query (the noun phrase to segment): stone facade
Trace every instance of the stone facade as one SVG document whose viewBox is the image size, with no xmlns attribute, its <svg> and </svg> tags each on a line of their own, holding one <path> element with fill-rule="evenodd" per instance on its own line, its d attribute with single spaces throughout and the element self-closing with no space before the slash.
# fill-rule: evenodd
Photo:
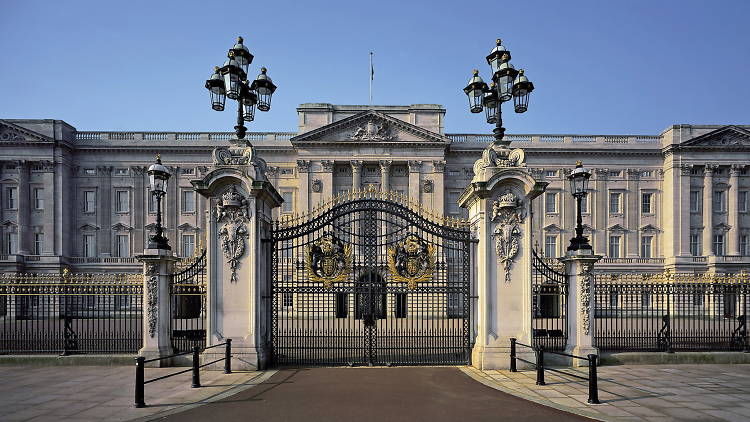
<svg viewBox="0 0 750 422">
<path fill-rule="evenodd" d="M 605 256 L 596 266 L 603 271 L 658 271 L 662 270 L 736 272 L 750 262 L 750 126 L 674 125 L 657 135 L 507 135 L 512 148 L 523 148 L 525 162 L 534 177 L 548 182 L 547 191 L 532 201 L 529 214 L 534 244 L 549 257 L 563 255 L 569 239 L 574 236 L 575 208 L 565 177 L 580 159 L 593 173 L 583 216 L 586 234 L 591 240 L 596 254 Z M 174 176 L 169 181 L 164 217 L 166 233 L 176 254 L 185 257 L 204 244 L 209 208 L 205 198 L 195 192 L 190 181 L 206 175 L 215 146 L 230 146 L 231 133 L 179 132 L 83 132 L 59 120 L 0 119 L 0 147 L 2 154 L 0 185 L 0 266 L 5 271 L 58 271 L 61 266 L 71 266 L 76 271 L 138 271 L 142 267 L 132 256 L 141 253 L 156 219 L 145 172 L 158 152 Z M 298 108 L 299 124 L 297 132 L 248 133 L 258 155 L 267 163 L 266 177 L 286 202 L 274 214 L 302 214 L 334 195 L 369 187 L 398 192 L 438 214 L 466 218 L 468 212 L 457 205 L 459 197 L 474 176 L 473 166 L 493 137 L 487 135 L 444 133 L 444 109 L 437 105 L 387 106 L 346 106 L 304 103 Z"/>
</svg>

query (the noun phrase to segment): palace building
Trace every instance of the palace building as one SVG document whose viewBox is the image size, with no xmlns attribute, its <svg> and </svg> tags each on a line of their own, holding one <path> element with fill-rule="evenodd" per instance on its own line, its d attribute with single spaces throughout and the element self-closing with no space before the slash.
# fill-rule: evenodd
<svg viewBox="0 0 750 422">
<path fill-rule="evenodd" d="M 546 257 L 563 256 L 576 224 L 575 204 L 566 177 L 580 159 L 592 172 L 590 191 L 582 205 L 584 230 L 597 254 L 605 256 L 596 266 L 601 271 L 621 272 L 673 270 L 683 272 L 736 272 L 750 263 L 750 126 L 673 125 L 656 135 L 510 134 L 511 148 L 520 148 L 531 175 L 548 183 L 546 191 L 531 203 L 532 241 Z M 155 224 L 155 209 L 145 172 L 158 152 L 172 173 L 164 206 L 164 227 L 177 256 L 192 256 L 205 242 L 209 205 L 190 182 L 203 177 L 215 158 L 211 156 L 216 146 L 229 146 L 230 132 L 99 132 L 80 130 L 61 120 L 0 119 L 0 184 L 0 266 L 4 272 L 59 272 L 62 266 L 81 272 L 140 272 L 142 265 L 133 257 L 141 252 Z M 309 103 L 297 107 L 299 122 L 295 132 L 248 133 L 257 155 L 266 162 L 266 176 L 284 200 L 275 217 L 302 215 L 329 199 L 359 190 L 392 191 L 438 216 L 464 218 L 469 214 L 458 205 L 459 198 L 474 177 L 473 165 L 493 138 L 489 135 L 444 132 L 445 109 L 438 105 L 374 106 Z"/>
</svg>

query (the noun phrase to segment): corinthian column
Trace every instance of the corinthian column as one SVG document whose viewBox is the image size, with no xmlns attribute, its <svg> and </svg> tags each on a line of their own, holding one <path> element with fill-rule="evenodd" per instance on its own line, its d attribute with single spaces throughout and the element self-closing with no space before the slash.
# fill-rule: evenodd
<svg viewBox="0 0 750 422">
<path fill-rule="evenodd" d="M 392 163 L 392 160 L 380 160 L 379 162 L 381 170 L 381 191 L 386 192 L 389 190 L 389 179 L 390 167 Z"/>
<path fill-rule="evenodd" d="M 743 166 L 738 164 L 732 164 L 730 170 L 727 211 L 728 209 L 728 224 L 730 228 L 726 235 L 727 237 L 727 255 L 736 256 L 740 255 L 739 246 L 739 229 L 740 225 L 739 212 L 738 190 L 739 186 L 739 175 Z"/>
<path fill-rule="evenodd" d="M 363 161 L 359 160 L 351 160 L 350 163 L 352 167 L 352 190 L 356 190 L 361 188 L 361 173 Z"/>
<path fill-rule="evenodd" d="M 714 172 L 719 165 L 713 164 L 706 164 L 704 168 L 703 206 L 703 231 L 702 240 L 703 256 L 714 255 L 712 248 L 713 224 L 713 208 L 712 210 L 713 180 Z"/>
</svg>

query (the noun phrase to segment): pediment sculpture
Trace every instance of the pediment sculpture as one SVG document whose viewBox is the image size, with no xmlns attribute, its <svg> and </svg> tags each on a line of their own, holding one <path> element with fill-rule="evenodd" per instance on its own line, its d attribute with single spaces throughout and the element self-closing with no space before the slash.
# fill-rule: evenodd
<svg viewBox="0 0 750 422">
<path fill-rule="evenodd" d="M 220 239 L 222 251 L 231 269 L 231 282 L 237 282 L 237 276 L 236 272 L 239 265 L 240 259 L 244 254 L 246 247 L 245 238 L 249 236 L 246 224 L 251 216 L 251 211 L 249 206 L 249 202 L 237 189 L 234 185 L 221 196 L 216 205 L 215 216 L 217 223 L 222 224 L 218 232 Z"/>
<path fill-rule="evenodd" d="M 377 123 L 373 120 L 368 120 L 365 124 L 357 127 L 349 137 L 350 140 L 363 141 L 389 141 L 395 138 L 392 132 L 390 125 L 386 122 L 381 122 Z"/>
<path fill-rule="evenodd" d="M 504 279 L 506 283 L 510 283 L 510 269 L 520 249 L 520 240 L 522 235 L 521 226 L 525 217 L 524 208 L 521 201 L 517 195 L 508 189 L 499 198 L 493 202 L 492 213 L 492 221 L 496 223 L 493 233 L 495 240 L 496 251 L 499 262 L 504 272 Z"/>
</svg>

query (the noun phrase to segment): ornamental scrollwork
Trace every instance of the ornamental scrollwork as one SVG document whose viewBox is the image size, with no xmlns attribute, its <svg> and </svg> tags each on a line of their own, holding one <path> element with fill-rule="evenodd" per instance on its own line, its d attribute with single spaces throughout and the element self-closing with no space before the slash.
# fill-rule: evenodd
<svg viewBox="0 0 750 422">
<path fill-rule="evenodd" d="M 520 249 L 520 239 L 522 234 L 520 224 L 522 224 L 525 217 L 521 201 L 511 190 L 506 190 L 499 199 L 493 202 L 492 215 L 492 221 L 497 223 L 494 232 L 496 251 L 500 263 L 504 271 L 504 278 L 506 283 L 510 283 L 510 269 Z"/>
<path fill-rule="evenodd" d="M 393 282 L 407 283 L 409 289 L 415 289 L 418 283 L 426 282 L 430 282 L 433 278 L 435 263 L 435 249 L 434 245 L 429 244 L 415 234 L 409 234 L 404 240 L 395 246 L 389 247 L 388 252 L 388 265 L 391 276 Z"/>
<path fill-rule="evenodd" d="M 482 158 L 475 161 L 473 168 L 475 179 L 483 177 L 484 170 L 487 168 L 503 168 L 526 167 L 524 149 L 517 148 L 512 150 L 505 146 L 497 146 L 491 145 L 483 151 Z"/>
<path fill-rule="evenodd" d="M 305 265 L 308 275 L 310 281 L 315 282 L 323 283 L 324 288 L 328 289 L 332 287 L 333 283 L 345 281 L 351 272 L 352 266 L 352 250 L 351 245 L 345 244 L 339 239 L 329 232 L 325 232 L 319 240 L 307 246 L 305 252 Z"/>
<path fill-rule="evenodd" d="M 249 235 L 245 224 L 249 221 L 250 215 L 249 202 L 237 189 L 234 185 L 221 196 L 216 206 L 216 218 L 218 223 L 224 223 L 219 230 L 222 251 L 231 269 L 231 282 L 237 282 L 237 276 L 236 272 L 239 265 L 239 260 L 244 254 L 246 246 L 245 239 Z"/>
<path fill-rule="evenodd" d="M 585 335 L 589 335 L 590 331 L 590 315 L 591 293 L 591 289 L 592 281 L 594 276 L 592 272 L 593 266 L 593 262 L 589 263 L 582 263 L 582 270 L 580 274 L 580 304 L 581 324 Z"/>
<path fill-rule="evenodd" d="M 153 263 L 148 263 L 145 272 L 148 278 L 146 283 L 147 291 L 147 313 L 149 336 L 153 338 L 156 332 L 158 316 L 158 280 L 157 265 Z"/>
</svg>

